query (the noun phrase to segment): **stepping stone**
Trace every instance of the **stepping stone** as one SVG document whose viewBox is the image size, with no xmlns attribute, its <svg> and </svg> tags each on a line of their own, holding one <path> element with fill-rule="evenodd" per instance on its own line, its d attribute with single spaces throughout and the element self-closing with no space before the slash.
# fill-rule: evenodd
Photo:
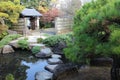
<svg viewBox="0 0 120 80">
<path fill-rule="evenodd" d="M 55 58 L 52 58 L 48 59 L 48 64 L 52 64 L 51 65 L 55 64 L 59 64 L 63 63 L 62 60 Z"/>
<path fill-rule="evenodd" d="M 52 73 L 53 73 L 55 69 L 58 65 L 49 65 L 45 66 L 45 69 L 51 72 Z"/>
<path fill-rule="evenodd" d="M 46 58 L 51 57 L 52 53 L 53 53 L 50 48 L 46 48 L 46 47 L 42 49 L 41 50 L 41 51 L 35 55 L 36 57 L 41 58 Z"/>
<path fill-rule="evenodd" d="M 46 48 L 41 49 L 41 53 L 49 54 L 53 53 L 50 48 L 44 47 Z"/>
<path fill-rule="evenodd" d="M 61 55 L 55 54 L 54 55 L 53 53 L 52 58 L 62 58 Z"/>
<path fill-rule="evenodd" d="M 37 72 L 35 75 L 35 80 L 51 80 L 53 75 L 54 74 L 46 71 L 39 71 L 41 72 Z"/>
</svg>

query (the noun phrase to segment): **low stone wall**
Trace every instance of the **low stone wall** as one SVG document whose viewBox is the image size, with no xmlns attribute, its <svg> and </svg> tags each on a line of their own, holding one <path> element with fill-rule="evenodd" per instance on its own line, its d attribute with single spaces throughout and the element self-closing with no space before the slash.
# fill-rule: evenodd
<svg viewBox="0 0 120 80">
<path fill-rule="evenodd" d="M 18 34 L 22 34 L 23 35 L 24 34 L 25 24 L 25 19 L 23 18 L 19 18 L 18 21 L 19 22 L 13 25 L 13 29 L 12 30 L 17 32 Z"/>
<path fill-rule="evenodd" d="M 72 31 L 73 19 L 72 17 L 57 17 L 55 21 L 55 26 L 57 34 L 61 34 L 66 33 Z"/>
</svg>

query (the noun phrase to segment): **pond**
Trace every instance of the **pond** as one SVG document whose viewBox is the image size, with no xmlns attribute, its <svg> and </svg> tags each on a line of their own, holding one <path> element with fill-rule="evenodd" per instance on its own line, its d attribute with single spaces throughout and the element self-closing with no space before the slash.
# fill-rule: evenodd
<svg viewBox="0 0 120 80">
<path fill-rule="evenodd" d="M 35 57 L 31 55 L 31 52 L 27 51 L 19 51 L 21 50 L 15 52 L 15 53 L 3 55 L 0 54 L 0 80 L 5 80 L 5 76 L 10 73 L 14 75 L 15 80 L 35 80 L 35 73 L 40 71 L 44 71 L 45 70 L 44 67 L 45 66 L 48 64 L 46 60 L 42 59 L 35 58 Z"/>
</svg>

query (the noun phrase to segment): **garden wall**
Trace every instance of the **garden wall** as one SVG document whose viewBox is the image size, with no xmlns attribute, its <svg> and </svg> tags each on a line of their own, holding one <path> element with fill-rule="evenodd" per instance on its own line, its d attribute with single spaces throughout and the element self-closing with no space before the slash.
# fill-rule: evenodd
<svg viewBox="0 0 120 80">
<path fill-rule="evenodd" d="M 12 30 L 16 31 L 18 33 L 23 35 L 24 34 L 25 24 L 25 19 L 23 18 L 19 18 L 18 21 L 19 22 L 13 25 L 13 29 Z"/>
<path fill-rule="evenodd" d="M 57 34 L 61 34 L 66 33 L 72 31 L 73 19 L 72 17 L 57 17 L 55 20 L 55 26 Z"/>
</svg>

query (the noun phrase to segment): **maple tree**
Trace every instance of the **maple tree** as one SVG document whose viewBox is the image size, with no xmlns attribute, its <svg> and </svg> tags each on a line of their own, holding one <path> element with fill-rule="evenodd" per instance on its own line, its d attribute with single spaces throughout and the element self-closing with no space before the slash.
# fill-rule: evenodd
<svg viewBox="0 0 120 80">
<path fill-rule="evenodd" d="M 56 16 L 57 17 L 59 14 L 59 10 L 57 8 L 53 8 L 51 9 L 45 13 L 43 15 L 43 21 L 46 22 L 50 22 L 54 20 Z"/>
</svg>

